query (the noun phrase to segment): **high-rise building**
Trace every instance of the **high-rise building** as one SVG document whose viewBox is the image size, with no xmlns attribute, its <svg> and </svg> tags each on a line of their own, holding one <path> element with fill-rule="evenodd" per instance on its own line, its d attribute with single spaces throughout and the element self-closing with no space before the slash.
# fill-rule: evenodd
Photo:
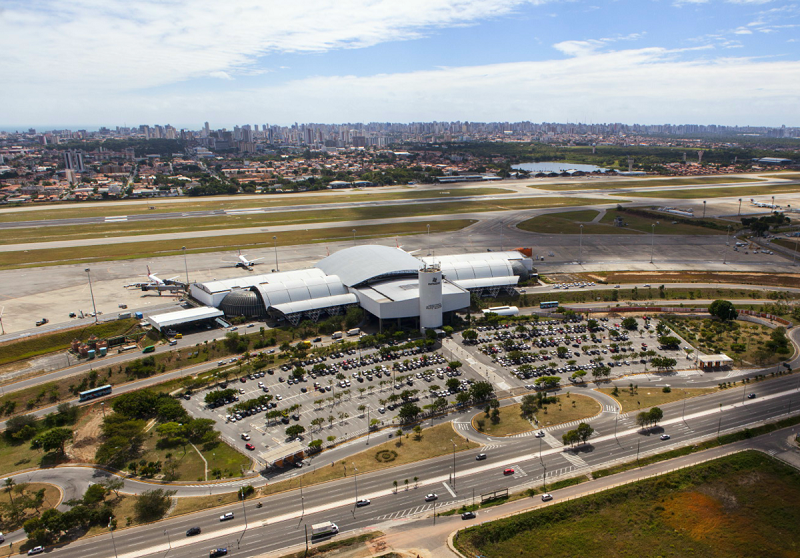
<svg viewBox="0 0 800 558">
<path fill-rule="evenodd" d="M 73 150 L 69 150 L 64 153 L 65 168 L 74 172 L 85 172 L 86 170 L 84 166 L 83 155 L 82 151 Z"/>
</svg>

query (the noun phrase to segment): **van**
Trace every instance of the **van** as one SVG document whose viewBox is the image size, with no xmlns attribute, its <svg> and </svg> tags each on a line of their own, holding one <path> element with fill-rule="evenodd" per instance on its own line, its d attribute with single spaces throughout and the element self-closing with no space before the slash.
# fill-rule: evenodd
<svg viewBox="0 0 800 558">
<path fill-rule="evenodd" d="M 174 337 L 177 339 L 182 339 L 183 337 L 182 333 L 176 333 Z"/>
<path fill-rule="evenodd" d="M 348 336 L 355 336 L 360 335 L 361 331 L 360 328 L 355 328 L 348 330 L 347 333 Z"/>
<path fill-rule="evenodd" d="M 169 341 L 169 345 L 172 346 L 174 346 L 178 344 L 177 340 L 173 339 Z"/>
<path fill-rule="evenodd" d="M 334 332 L 331 336 L 331 339 L 340 339 L 343 337 L 343 333 L 340 331 L 336 331 L 338 332 Z"/>
</svg>

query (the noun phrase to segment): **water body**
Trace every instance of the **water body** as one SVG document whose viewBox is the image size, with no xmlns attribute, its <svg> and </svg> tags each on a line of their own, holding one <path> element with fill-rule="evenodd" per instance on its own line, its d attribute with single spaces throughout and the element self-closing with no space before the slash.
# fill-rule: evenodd
<svg viewBox="0 0 800 558">
<path fill-rule="evenodd" d="M 539 163 L 527 163 L 519 164 L 513 167 L 515 169 L 524 170 L 533 173 L 541 172 L 546 173 L 554 172 L 559 173 L 569 170 L 577 170 L 585 172 L 606 171 L 607 169 L 588 164 L 579 164 L 564 162 L 541 162 Z"/>
</svg>

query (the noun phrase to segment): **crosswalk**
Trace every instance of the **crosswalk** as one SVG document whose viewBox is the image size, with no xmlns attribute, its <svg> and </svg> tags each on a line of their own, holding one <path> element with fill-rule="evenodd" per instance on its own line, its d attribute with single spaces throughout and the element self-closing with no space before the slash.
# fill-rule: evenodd
<svg viewBox="0 0 800 558">
<path fill-rule="evenodd" d="M 495 449 L 501 448 L 503 446 L 500 444 L 487 444 L 483 446 L 482 445 L 482 450 L 485 451 L 489 451 Z"/>
<path fill-rule="evenodd" d="M 619 408 L 613 405 L 603 405 L 603 412 L 605 412 L 615 414 L 619 412 Z"/>
<path fill-rule="evenodd" d="M 453 424 L 455 425 L 458 430 L 464 431 L 468 431 L 472 430 L 472 427 L 470 423 L 464 423 L 454 422 Z"/>
<path fill-rule="evenodd" d="M 589 468 L 589 465 L 579 456 L 569 451 L 565 451 L 560 455 L 575 466 L 576 470 L 587 469 Z"/>
</svg>

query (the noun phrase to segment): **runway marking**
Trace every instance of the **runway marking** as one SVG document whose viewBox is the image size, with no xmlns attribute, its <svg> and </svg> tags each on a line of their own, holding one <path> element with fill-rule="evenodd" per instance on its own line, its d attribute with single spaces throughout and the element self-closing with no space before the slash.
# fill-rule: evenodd
<svg viewBox="0 0 800 558">
<path fill-rule="evenodd" d="M 105 217 L 105 222 L 114 222 L 127 221 L 129 217 L 125 216 L 111 216 L 109 217 Z"/>
<path fill-rule="evenodd" d="M 448 484 L 447 482 L 444 482 L 442 483 L 445 488 L 451 495 L 454 499 L 456 496 L 456 494 L 455 493 Z"/>
</svg>

